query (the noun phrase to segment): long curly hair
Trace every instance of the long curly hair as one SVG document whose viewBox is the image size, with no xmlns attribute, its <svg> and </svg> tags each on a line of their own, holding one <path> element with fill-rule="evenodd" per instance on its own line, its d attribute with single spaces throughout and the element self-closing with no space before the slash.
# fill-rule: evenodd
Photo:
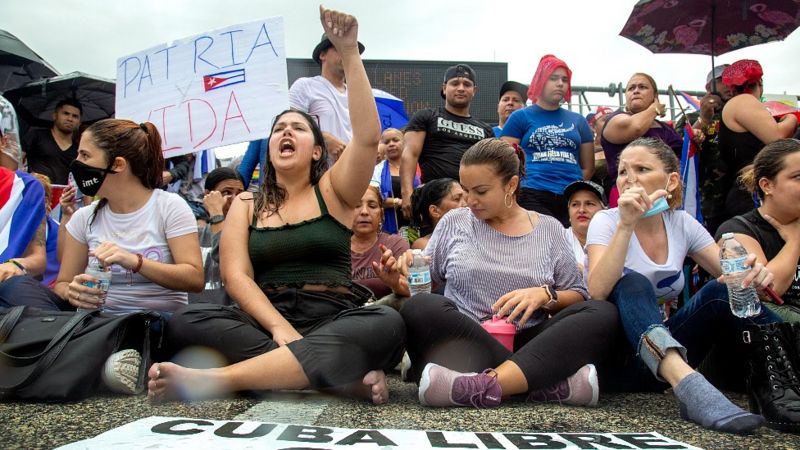
<svg viewBox="0 0 800 450">
<path fill-rule="evenodd" d="M 296 113 L 303 117 L 311 129 L 314 139 L 314 144 L 322 149 L 321 157 L 311 164 L 309 177 L 311 185 L 318 184 L 322 176 L 329 169 L 328 154 L 323 135 L 315 119 L 305 112 L 288 109 L 277 115 L 272 124 L 270 135 L 267 139 L 267 152 L 261 166 L 264 170 L 263 180 L 258 191 L 254 197 L 254 209 L 256 216 L 265 210 L 268 216 L 275 215 L 286 200 L 286 190 L 277 180 L 276 171 L 271 161 L 269 152 L 273 150 L 269 148 L 269 142 L 276 124 L 286 113 Z"/>
</svg>

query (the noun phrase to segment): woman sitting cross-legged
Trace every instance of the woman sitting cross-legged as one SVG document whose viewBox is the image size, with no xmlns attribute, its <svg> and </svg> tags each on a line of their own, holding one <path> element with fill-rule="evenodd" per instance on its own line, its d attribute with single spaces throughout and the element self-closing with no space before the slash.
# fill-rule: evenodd
<svg viewBox="0 0 800 450">
<path fill-rule="evenodd" d="M 715 276 L 721 276 L 718 246 L 704 228 L 686 212 L 673 210 L 681 201 L 681 185 L 677 158 L 672 149 L 657 138 L 639 138 L 630 143 L 620 154 L 616 184 L 620 194 L 617 208 L 598 212 L 591 221 L 586 242 L 589 263 L 588 288 L 593 298 L 606 299 L 617 305 L 623 330 L 628 343 L 626 362 L 610 368 L 609 383 L 622 390 L 663 390 L 670 386 L 680 403 L 680 415 L 707 428 L 734 433 L 747 433 L 762 425 L 763 418 L 744 411 L 729 401 L 700 374 L 692 369 L 703 359 L 717 339 L 738 340 L 745 325 L 780 321 L 775 315 L 765 309 L 757 316 L 740 320 L 730 310 L 726 286 L 716 281 L 709 282 L 680 309 L 675 310 L 675 300 L 682 294 L 684 284 L 683 265 L 688 255 L 704 269 Z M 773 277 L 761 264 L 753 264 L 756 256 L 750 255 L 749 262 L 752 267 L 742 284 L 769 285 Z"/>
<path fill-rule="evenodd" d="M 191 399 L 244 390 L 325 389 L 365 397 L 379 404 L 389 400 L 383 369 L 394 367 L 401 360 L 405 328 L 399 313 L 386 306 L 359 307 L 372 296 L 351 281 L 350 240 L 354 207 L 362 200 L 373 170 L 381 130 L 371 90 L 359 53 L 357 38 L 358 23 L 354 17 L 320 7 L 320 22 L 342 60 L 346 77 L 353 136 L 346 150 L 329 171 L 325 139 L 312 116 L 296 111 L 284 111 L 273 121 L 263 179 L 259 192 L 239 194 L 229 209 L 220 245 L 220 263 L 225 289 L 239 306 L 192 305 L 174 315 L 168 325 L 166 339 L 173 351 L 195 346 L 215 349 L 232 365 L 209 369 L 196 369 L 165 362 L 150 367 L 149 397 L 153 400 Z"/>
<path fill-rule="evenodd" d="M 599 399 L 595 366 L 611 348 L 618 320 L 615 306 L 604 301 L 587 301 L 588 295 L 560 223 L 551 217 L 523 209 L 516 202 L 522 168 L 523 154 L 503 140 L 485 139 L 468 148 L 461 160 L 460 179 L 466 193 L 468 207 L 451 210 L 439 222 L 425 250 L 430 259 L 431 278 L 436 283 L 446 282 L 444 295 L 418 294 L 407 301 L 401 311 L 407 327 L 407 350 L 411 360 L 410 378 L 419 381 L 419 398 L 422 403 L 431 406 L 499 406 L 502 398 L 518 394 L 528 394 L 528 399 L 591 406 Z M 494 315 L 517 326 L 512 352 L 481 327 L 480 322 Z M 408 253 L 400 261 L 400 267 L 407 267 Z"/>
<path fill-rule="evenodd" d="M 137 124 L 129 120 L 107 119 L 92 124 L 82 135 L 77 156 L 70 169 L 83 194 L 91 197 L 98 195 L 101 199 L 90 206 L 77 210 L 62 231 L 63 258 L 54 287 L 50 290 L 31 277 L 13 277 L 0 285 L 0 306 L 27 305 L 49 310 L 102 309 L 106 313 L 119 315 L 148 310 L 170 313 L 187 304 L 187 291 L 201 291 L 203 286 L 203 274 L 196 222 L 189 206 L 178 196 L 159 189 L 162 179 L 163 158 L 160 135 L 152 123 Z M 124 393 L 135 393 L 138 369 L 141 364 L 141 355 L 135 349 L 124 349 L 110 356 L 102 372 L 105 384 L 113 390 Z M 86 270 L 95 263 L 111 273 L 111 281 L 106 294 L 95 286 L 98 280 Z"/>
</svg>

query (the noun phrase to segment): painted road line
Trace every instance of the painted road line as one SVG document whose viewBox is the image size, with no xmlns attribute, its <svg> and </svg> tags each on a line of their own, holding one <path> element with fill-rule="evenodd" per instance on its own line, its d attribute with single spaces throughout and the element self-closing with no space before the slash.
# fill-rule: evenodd
<svg viewBox="0 0 800 450">
<path fill-rule="evenodd" d="M 284 391 L 265 394 L 264 400 L 247 410 L 236 416 L 234 420 L 247 420 L 277 423 L 314 424 L 327 406 L 332 402 L 333 398 L 315 391 L 294 391 L 288 392 Z"/>
</svg>

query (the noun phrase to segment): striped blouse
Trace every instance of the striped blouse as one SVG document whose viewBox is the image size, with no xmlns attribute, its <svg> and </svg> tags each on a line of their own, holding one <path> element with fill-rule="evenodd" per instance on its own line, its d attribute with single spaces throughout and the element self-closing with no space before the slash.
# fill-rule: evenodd
<svg viewBox="0 0 800 450">
<path fill-rule="evenodd" d="M 431 276 L 434 281 L 441 284 L 446 281 L 444 295 L 456 303 L 460 311 L 478 322 L 491 314 L 491 305 L 503 295 L 518 289 L 551 285 L 557 290 L 571 290 L 579 292 L 586 300 L 589 296 L 583 278 L 577 268 L 575 259 L 565 238 L 562 225 L 552 217 L 540 215 L 536 228 L 528 234 L 516 237 L 504 235 L 473 215 L 467 207 L 449 211 L 437 225 L 425 251 L 431 258 Z M 547 318 L 547 313 L 539 309 L 522 328 L 531 327 Z"/>
</svg>

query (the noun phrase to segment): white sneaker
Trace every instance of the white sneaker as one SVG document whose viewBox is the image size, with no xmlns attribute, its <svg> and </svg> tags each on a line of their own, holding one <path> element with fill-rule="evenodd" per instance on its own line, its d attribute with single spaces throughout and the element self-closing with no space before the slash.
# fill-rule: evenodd
<svg viewBox="0 0 800 450">
<path fill-rule="evenodd" d="M 140 353 L 133 349 L 125 349 L 112 354 L 105 362 L 102 372 L 102 379 L 104 383 L 110 390 L 114 392 L 133 395 L 138 393 L 142 390 L 137 385 L 140 367 L 142 363 Z"/>
</svg>

